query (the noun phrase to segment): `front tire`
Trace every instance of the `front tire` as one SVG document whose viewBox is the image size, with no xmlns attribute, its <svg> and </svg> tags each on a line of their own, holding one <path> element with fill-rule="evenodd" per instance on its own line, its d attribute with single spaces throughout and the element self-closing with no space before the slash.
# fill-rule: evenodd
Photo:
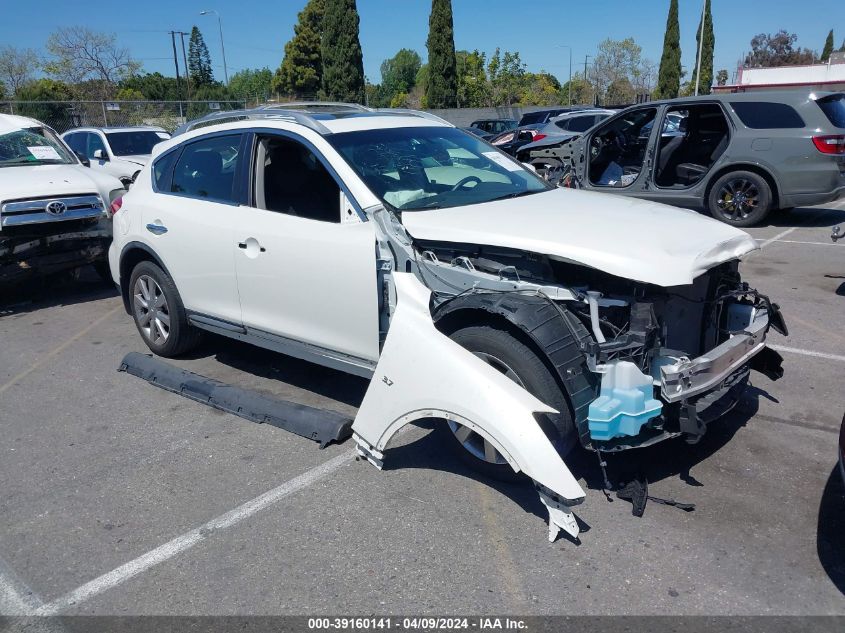
<svg viewBox="0 0 845 633">
<path fill-rule="evenodd" d="M 561 451 L 577 442 L 575 427 L 567 399 L 549 369 L 533 350 L 504 329 L 490 326 L 471 326 L 456 331 L 449 336 L 454 341 L 530 392 L 540 400 L 561 412 L 547 415 L 555 443 Z M 505 481 L 517 481 L 520 477 L 497 450 L 478 433 L 452 420 L 438 427 L 447 445 L 461 460 L 473 469 L 493 478 Z"/>
<path fill-rule="evenodd" d="M 174 357 L 196 346 L 200 337 L 199 331 L 189 325 L 181 298 L 170 276 L 154 263 L 149 261 L 142 261 L 133 269 L 129 282 L 130 303 L 135 324 L 145 343 L 152 352 L 163 357 Z"/>
<path fill-rule="evenodd" d="M 714 218 L 736 227 L 748 227 L 758 224 L 767 216 L 771 209 L 772 197 L 771 189 L 765 179 L 755 173 L 747 171 L 735 171 L 721 176 L 713 185 L 710 190 L 707 201 L 709 211 Z"/>
</svg>

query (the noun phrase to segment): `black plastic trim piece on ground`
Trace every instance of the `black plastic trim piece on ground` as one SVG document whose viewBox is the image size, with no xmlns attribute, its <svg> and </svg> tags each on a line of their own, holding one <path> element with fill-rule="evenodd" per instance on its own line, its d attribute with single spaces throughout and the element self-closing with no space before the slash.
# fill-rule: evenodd
<svg viewBox="0 0 845 633">
<path fill-rule="evenodd" d="M 323 449 L 331 442 L 341 443 L 352 435 L 351 427 L 353 420 L 337 412 L 319 409 L 296 403 L 271 398 L 178 368 L 151 356 L 131 351 L 122 360 L 118 370 L 143 379 L 153 385 L 198 402 L 260 424 L 268 424 L 318 442 Z"/>
</svg>

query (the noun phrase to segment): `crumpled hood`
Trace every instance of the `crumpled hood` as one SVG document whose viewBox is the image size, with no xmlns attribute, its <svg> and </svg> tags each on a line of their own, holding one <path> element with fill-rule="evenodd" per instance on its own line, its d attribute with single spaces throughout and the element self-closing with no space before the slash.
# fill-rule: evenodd
<svg viewBox="0 0 845 633">
<path fill-rule="evenodd" d="M 81 165 L 54 165 L 14 166 L 0 168 L 0 200 L 10 200 L 23 198 L 81 194 L 86 193 L 99 193 L 108 204 L 109 191 L 123 187 L 119 180 L 105 174 L 97 174 L 90 169 Z"/>
<path fill-rule="evenodd" d="M 747 233 L 689 210 L 622 196 L 568 189 L 557 189 L 537 194 L 463 207 L 402 213 L 402 222 L 411 236 L 418 239 L 505 247 L 538 253 L 591 267 L 619 277 L 666 287 L 691 284 L 695 278 L 716 265 L 737 258 L 757 248 L 757 243 Z"/>
</svg>

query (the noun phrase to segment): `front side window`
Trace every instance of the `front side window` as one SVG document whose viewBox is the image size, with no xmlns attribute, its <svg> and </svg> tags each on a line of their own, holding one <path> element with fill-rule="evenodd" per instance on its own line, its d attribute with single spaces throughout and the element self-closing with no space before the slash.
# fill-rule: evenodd
<svg viewBox="0 0 845 633">
<path fill-rule="evenodd" d="M 401 211 L 410 211 L 463 206 L 546 191 L 550 187 L 518 162 L 473 136 L 451 127 L 433 127 L 395 128 L 334 134 L 326 138 L 357 173 L 373 193 L 389 205 Z"/>
<path fill-rule="evenodd" d="M 224 202 L 235 202 L 233 188 L 241 135 L 236 134 L 206 138 L 186 145 L 174 167 L 170 191 L 192 197 L 209 199 Z"/>
<path fill-rule="evenodd" d="M 94 155 L 97 150 L 101 150 L 103 158 L 107 158 L 108 154 L 103 141 L 99 135 L 94 133 L 88 133 L 87 152 L 86 154 L 89 159 L 95 159 Z"/>
<path fill-rule="evenodd" d="M 74 134 L 69 134 L 64 137 L 64 141 L 71 149 L 73 151 L 83 155 L 85 154 L 85 144 L 84 135 L 80 133 L 72 133 Z"/>
<path fill-rule="evenodd" d="M 799 114 L 790 105 L 773 102 L 764 102 L 738 101 L 730 104 L 744 125 L 753 129 L 769 129 L 802 128 L 806 125 Z"/>
<path fill-rule="evenodd" d="M 285 137 L 273 136 L 259 137 L 256 145 L 254 197 L 258 208 L 309 219 L 336 223 L 340 222 L 340 187 L 316 155 L 302 143 Z"/>
<path fill-rule="evenodd" d="M 0 132 L 0 167 L 7 167 L 25 165 L 50 164 L 74 164 L 78 162 L 54 132 L 47 127 L 34 127 Z"/>
<path fill-rule="evenodd" d="M 106 134 L 108 140 L 113 154 L 117 156 L 146 155 L 150 155 L 155 145 L 169 138 L 165 133 L 148 130 L 139 130 L 128 132 L 110 132 Z"/>
</svg>

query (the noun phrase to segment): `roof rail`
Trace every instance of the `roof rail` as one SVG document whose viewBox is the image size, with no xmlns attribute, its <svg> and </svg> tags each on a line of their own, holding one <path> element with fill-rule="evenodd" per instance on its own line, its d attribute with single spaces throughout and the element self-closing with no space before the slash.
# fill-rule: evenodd
<svg viewBox="0 0 845 633">
<path fill-rule="evenodd" d="M 454 127 L 454 125 L 439 116 L 427 111 L 406 109 L 402 108 L 379 108 L 373 112 L 380 113 L 395 114 L 399 115 L 416 116 L 448 125 Z"/>
<path fill-rule="evenodd" d="M 259 109 L 266 110 L 276 109 L 291 110 L 315 111 L 319 112 L 326 111 L 350 110 L 365 112 L 373 111 L 371 109 L 362 105 L 354 103 L 338 102 L 304 101 L 300 102 L 276 103 L 271 103 L 260 106 Z"/>
<path fill-rule="evenodd" d="M 177 127 L 173 134 L 174 137 L 203 127 L 224 123 L 246 120 L 279 120 L 290 121 L 302 125 L 323 135 L 330 134 L 330 130 L 307 113 L 300 111 L 257 108 L 255 109 L 235 110 L 211 113 L 199 118 L 185 123 Z"/>
</svg>

